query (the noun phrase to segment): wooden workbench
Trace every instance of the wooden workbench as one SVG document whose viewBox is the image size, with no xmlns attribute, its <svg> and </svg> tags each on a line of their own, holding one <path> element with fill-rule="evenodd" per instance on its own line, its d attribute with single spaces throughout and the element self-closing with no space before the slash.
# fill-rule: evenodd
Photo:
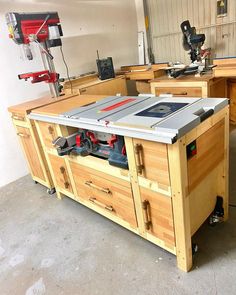
<svg viewBox="0 0 236 295">
<path fill-rule="evenodd" d="M 120 69 L 120 73 L 125 75 L 125 76 L 127 80 L 136 81 L 136 88 L 138 93 L 151 93 L 151 89 L 149 81 L 165 74 L 165 70 L 163 68 L 167 67 L 169 65 L 166 63 L 156 63 L 158 64 L 146 65 L 130 65 L 122 66 Z"/>
<path fill-rule="evenodd" d="M 227 96 L 230 100 L 230 117 L 231 123 L 236 124 L 236 57 L 232 57 L 230 58 L 218 58 L 213 60 L 213 63 L 216 67 L 213 68 L 213 73 L 215 77 L 225 77 L 225 78 L 227 82 L 227 88 L 228 92 Z"/>
<path fill-rule="evenodd" d="M 71 85 L 72 87 L 72 93 L 78 95 L 82 94 L 93 95 L 113 95 L 120 94 L 124 96 L 127 95 L 127 90 L 126 79 L 124 75 L 119 75 L 114 78 L 105 80 L 100 80 L 97 75 L 98 74 L 92 74 L 94 75 L 83 76 L 85 77 L 80 77 L 75 79 L 71 79 L 71 84 L 68 80 L 64 83 L 63 90 L 65 94 L 71 94 Z"/>
<path fill-rule="evenodd" d="M 171 94 L 174 96 L 199 97 L 223 97 L 221 98 L 227 97 L 227 87 L 226 82 L 224 78 L 216 78 L 211 74 L 207 74 L 200 77 L 196 77 L 192 75 L 185 76 L 181 76 L 175 79 L 173 78 L 169 78 L 165 75 L 150 81 L 152 94 L 154 94 L 158 96 L 162 94 Z"/>
<path fill-rule="evenodd" d="M 115 222 L 177 256 L 177 263 L 179 268 L 185 271 L 191 270 L 192 264 L 192 237 L 212 212 L 215 206 L 217 195 L 224 199 L 225 221 L 228 216 L 228 150 L 229 146 L 228 139 L 229 134 L 228 107 L 226 107 L 219 112 L 207 119 L 173 144 L 166 144 L 144 140 L 137 138 L 125 137 L 125 143 L 129 166 L 129 170 L 110 166 L 107 160 L 91 156 L 84 157 L 72 155 L 60 157 L 51 141 L 58 136 L 67 136 L 76 132 L 78 128 L 51 123 L 49 118 L 47 122 L 39 121 L 34 122 L 42 145 L 45 152 L 45 156 L 55 185 L 58 198 L 67 196 Z M 101 98 L 101 96 L 90 96 L 79 99 L 75 97 L 33 110 L 32 113 L 53 117 L 77 107 L 91 103 Z M 187 156 L 187 147 L 193 143 L 197 146 L 197 153 L 191 157 Z"/>
</svg>

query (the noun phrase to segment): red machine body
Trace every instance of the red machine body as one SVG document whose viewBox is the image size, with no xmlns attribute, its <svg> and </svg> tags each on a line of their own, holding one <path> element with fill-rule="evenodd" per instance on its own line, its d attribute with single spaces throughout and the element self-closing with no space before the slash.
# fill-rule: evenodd
<svg viewBox="0 0 236 295">
<path fill-rule="evenodd" d="M 13 39 L 16 44 L 22 45 L 26 56 L 29 60 L 33 60 L 33 55 L 29 44 L 33 42 L 37 44 L 41 50 L 41 54 L 46 70 L 32 73 L 26 73 L 18 75 L 19 79 L 27 80 L 31 78 L 31 83 L 35 83 L 42 82 L 50 83 L 50 90 L 53 96 L 59 96 L 60 86 L 58 81 L 60 76 L 55 72 L 55 68 L 53 62 L 53 57 L 50 52 L 49 48 L 58 46 L 62 46 L 61 37 L 63 35 L 60 23 L 60 20 L 57 12 L 28 13 L 20 13 L 10 12 L 6 14 L 6 19 L 9 31 L 9 37 Z"/>
<path fill-rule="evenodd" d="M 58 79 L 58 74 L 56 73 L 51 73 L 47 70 L 44 71 L 36 72 L 27 73 L 18 75 L 19 79 L 24 79 L 26 81 L 31 78 L 32 78 L 31 83 L 36 83 L 44 81 L 44 82 L 49 83 L 55 83 Z"/>
<path fill-rule="evenodd" d="M 29 37 L 30 35 L 34 35 L 37 33 L 43 22 L 42 20 L 22 20 L 21 23 L 21 28 L 23 36 L 23 40 L 22 40 L 24 44 L 28 44 L 30 42 Z M 60 22 L 58 17 L 58 19 L 49 19 L 46 23 L 41 29 L 39 33 L 37 34 L 37 38 L 38 42 L 46 42 L 49 38 L 49 27 L 50 25 L 54 25 Z"/>
</svg>

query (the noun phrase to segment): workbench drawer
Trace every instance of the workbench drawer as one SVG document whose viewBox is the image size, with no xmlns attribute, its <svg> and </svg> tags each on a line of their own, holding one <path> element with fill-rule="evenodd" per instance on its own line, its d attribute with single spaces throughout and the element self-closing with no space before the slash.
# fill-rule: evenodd
<svg viewBox="0 0 236 295">
<path fill-rule="evenodd" d="M 202 88 L 200 87 L 159 87 L 155 88 L 155 94 L 158 96 L 162 94 L 171 94 L 174 96 L 179 97 L 201 97 L 202 95 Z"/>
<path fill-rule="evenodd" d="M 25 125 L 26 122 L 26 118 L 24 114 L 12 113 L 11 115 L 12 121 L 13 119 L 14 124 L 18 126 Z"/>
<path fill-rule="evenodd" d="M 64 158 L 63 157 L 55 156 L 57 155 L 48 154 L 48 156 L 53 172 L 54 177 L 54 181 L 56 182 L 55 186 L 56 188 L 58 187 L 62 189 L 63 191 L 67 191 L 71 193 L 73 193 L 73 189 L 72 188 L 70 179 L 69 175 Z"/>
<path fill-rule="evenodd" d="M 37 150 L 29 129 L 24 127 L 16 126 L 17 134 L 21 142 L 26 157 L 28 161 L 29 167 L 31 171 L 32 176 L 40 179 L 44 181 L 46 180 L 39 157 Z"/>
<path fill-rule="evenodd" d="M 101 172 L 85 167 L 76 163 L 70 162 L 72 173 L 78 194 L 78 197 L 90 202 L 95 206 L 104 209 L 104 211 L 109 212 L 122 219 L 129 223 L 133 227 L 137 227 L 136 217 L 135 213 L 133 197 L 130 183 L 121 179 L 117 178 Z"/>
<path fill-rule="evenodd" d="M 152 191 L 148 189 L 140 188 L 140 191 L 142 203 L 143 215 L 145 223 L 144 225 L 147 232 L 163 241 L 170 246 L 175 246 L 175 238 L 173 221 L 172 206 L 172 202 L 171 197 L 165 196 Z"/>
<path fill-rule="evenodd" d="M 42 122 L 38 122 L 39 130 L 40 128 L 41 138 L 45 147 L 50 148 L 54 148 L 52 141 L 56 139 L 58 136 L 56 128 L 56 124 L 52 123 Z"/>
</svg>

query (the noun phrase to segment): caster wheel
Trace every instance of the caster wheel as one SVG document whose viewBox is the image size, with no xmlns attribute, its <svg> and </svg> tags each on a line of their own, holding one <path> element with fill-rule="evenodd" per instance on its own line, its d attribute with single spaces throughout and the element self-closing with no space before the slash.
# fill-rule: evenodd
<svg viewBox="0 0 236 295">
<path fill-rule="evenodd" d="M 212 215 L 211 215 L 208 220 L 208 222 L 209 226 L 214 227 L 215 227 L 218 222 L 219 224 L 219 222 L 218 218 Z"/>
<path fill-rule="evenodd" d="M 196 254 L 198 251 L 198 245 L 194 243 L 192 245 L 192 255 Z"/>
<path fill-rule="evenodd" d="M 33 182 L 36 184 L 38 184 L 38 182 L 36 181 Z"/>
<path fill-rule="evenodd" d="M 47 189 L 47 193 L 50 195 L 52 195 L 56 192 L 55 188 L 50 188 L 52 189 Z"/>
</svg>

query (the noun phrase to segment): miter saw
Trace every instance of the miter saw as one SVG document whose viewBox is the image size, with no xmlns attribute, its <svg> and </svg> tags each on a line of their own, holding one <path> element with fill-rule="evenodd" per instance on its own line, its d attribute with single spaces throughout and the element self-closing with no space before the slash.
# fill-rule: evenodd
<svg viewBox="0 0 236 295">
<path fill-rule="evenodd" d="M 30 45 L 33 43 L 39 46 L 45 70 L 37 72 L 21 74 L 18 77 L 25 80 L 31 79 L 32 83 L 44 82 L 49 83 L 50 89 L 52 96 L 59 96 L 60 85 L 59 84 L 59 75 L 55 71 L 52 54 L 50 52 L 50 47 L 62 46 L 61 37 L 63 35 L 58 14 L 57 12 L 31 13 L 20 13 L 10 12 L 6 14 L 6 20 L 9 31 L 9 37 L 18 45 L 22 45 L 26 58 L 31 61 L 33 58 L 32 50 Z"/>
<path fill-rule="evenodd" d="M 190 58 L 192 63 L 188 66 L 183 67 L 179 69 L 173 68 L 172 68 L 170 72 L 170 76 L 175 78 L 181 75 L 185 75 L 194 74 L 198 73 L 199 74 L 210 69 L 209 67 L 206 67 L 206 58 L 210 53 L 210 48 L 206 49 L 208 50 L 203 50 L 202 47 L 205 41 L 205 34 L 198 34 L 196 33 L 196 29 L 195 27 L 191 27 L 189 20 L 185 20 L 187 21 L 182 22 L 180 26 L 183 34 L 183 46 L 184 50 L 189 51 Z"/>
</svg>

